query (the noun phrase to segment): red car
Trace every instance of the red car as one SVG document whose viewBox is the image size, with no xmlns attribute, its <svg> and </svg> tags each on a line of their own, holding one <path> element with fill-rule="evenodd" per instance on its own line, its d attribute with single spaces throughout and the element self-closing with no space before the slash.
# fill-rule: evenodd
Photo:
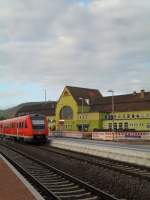
<svg viewBox="0 0 150 200">
<path fill-rule="evenodd" d="M 47 142 L 48 132 L 48 125 L 45 116 L 37 114 L 32 114 L 30 115 L 22 116 L 5 120 L 1 121 L 0 122 L 0 136 L 4 137 L 6 136 L 11 137 L 16 140 L 25 141 Z"/>
</svg>

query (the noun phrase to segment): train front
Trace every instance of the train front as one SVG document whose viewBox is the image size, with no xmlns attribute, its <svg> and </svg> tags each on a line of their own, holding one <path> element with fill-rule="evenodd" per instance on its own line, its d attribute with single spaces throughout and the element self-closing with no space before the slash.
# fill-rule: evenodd
<svg viewBox="0 0 150 200">
<path fill-rule="evenodd" d="M 33 142 L 46 143 L 48 140 L 48 124 L 45 116 L 44 115 L 34 114 L 29 116 L 31 117 L 30 118 L 32 126 Z"/>
</svg>

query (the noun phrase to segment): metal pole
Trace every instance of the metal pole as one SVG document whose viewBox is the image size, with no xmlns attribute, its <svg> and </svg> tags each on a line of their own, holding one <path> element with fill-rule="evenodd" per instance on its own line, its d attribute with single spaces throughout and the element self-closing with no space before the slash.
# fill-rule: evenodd
<svg viewBox="0 0 150 200">
<path fill-rule="evenodd" d="M 64 118 L 63 114 L 64 116 L 63 111 L 63 104 L 61 104 L 62 108 L 61 109 L 61 120 L 64 120 L 62 119 Z M 64 126 L 63 121 L 62 121 L 61 128 L 61 134 L 62 134 Z"/>
<path fill-rule="evenodd" d="M 113 127 L 112 125 L 113 131 L 113 141 L 114 139 L 114 91 L 112 91 L 112 123 Z"/>
<path fill-rule="evenodd" d="M 115 132 L 114 125 L 114 91 L 113 90 L 109 90 L 107 91 L 112 93 L 112 125 L 113 137 L 113 141 L 114 139 L 114 130 Z"/>
<path fill-rule="evenodd" d="M 45 88 L 45 103 L 47 100 L 47 92 Z"/>
<path fill-rule="evenodd" d="M 84 98 L 80 97 L 78 99 L 82 101 L 81 108 L 81 112 L 82 120 L 81 124 L 82 123 L 81 129 L 82 133 L 84 129 L 83 122 L 83 108 Z"/>
<path fill-rule="evenodd" d="M 83 97 L 82 99 L 82 133 L 83 131 Z"/>
</svg>

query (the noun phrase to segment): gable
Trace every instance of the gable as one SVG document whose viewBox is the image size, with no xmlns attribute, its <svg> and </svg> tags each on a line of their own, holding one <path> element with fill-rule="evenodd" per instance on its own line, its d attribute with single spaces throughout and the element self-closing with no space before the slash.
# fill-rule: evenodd
<svg viewBox="0 0 150 200">
<path fill-rule="evenodd" d="M 86 88 L 74 87 L 70 86 L 66 86 L 66 87 L 69 91 L 75 100 L 78 105 L 81 105 L 81 98 L 85 99 L 84 100 L 84 104 L 86 105 L 89 105 L 98 104 L 101 100 L 103 98 L 100 92 L 98 91 L 100 90 Z"/>
</svg>

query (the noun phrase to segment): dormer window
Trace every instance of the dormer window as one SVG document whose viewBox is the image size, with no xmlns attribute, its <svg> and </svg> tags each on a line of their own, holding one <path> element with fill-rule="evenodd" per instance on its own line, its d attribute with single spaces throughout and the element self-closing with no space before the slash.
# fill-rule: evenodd
<svg viewBox="0 0 150 200">
<path fill-rule="evenodd" d="M 89 105 L 90 105 L 90 99 L 85 99 L 86 104 Z"/>
</svg>

